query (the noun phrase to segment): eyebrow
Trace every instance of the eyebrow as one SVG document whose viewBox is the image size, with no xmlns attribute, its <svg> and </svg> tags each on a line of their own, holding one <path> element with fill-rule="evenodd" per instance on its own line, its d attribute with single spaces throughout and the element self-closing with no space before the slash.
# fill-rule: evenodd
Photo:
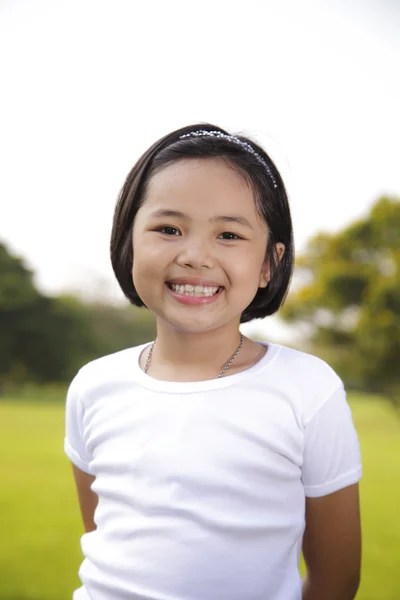
<svg viewBox="0 0 400 600">
<path fill-rule="evenodd" d="M 228 215 L 230 216 L 217 216 L 211 219 L 210 218 L 210 222 L 216 222 L 221 221 L 227 223 L 236 223 L 249 228 L 253 229 L 253 227 L 248 220 L 241 216 Z M 154 218 L 164 217 L 168 217 L 179 218 L 188 221 L 193 220 L 189 216 L 179 211 L 165 209 L 161 209 L 152 213 L 150 216 Z"/>
</svg>

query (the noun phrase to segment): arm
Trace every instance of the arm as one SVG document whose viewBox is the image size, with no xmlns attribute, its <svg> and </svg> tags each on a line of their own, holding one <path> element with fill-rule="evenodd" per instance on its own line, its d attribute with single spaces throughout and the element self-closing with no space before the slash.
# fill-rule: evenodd
<svg viewBox="0 0 400 600">
<path fill-rule="evenodd" d="M 91 488 L 91 486 L 95 479 L 95 477 L 84 472 L 73 464 L 72 463 L 73 472 L 78 494 L 79 503 L 83 521 L 86 532 L 94 531 L 96 529 L 96 525 L 94 521 L 94 514 L 98 501 L 98 497 Z"/>
<path fill-rule="evenodd" d="M 303 540 L 303 553 L 307 569 L 307 574 L 303 587 L 303 600 L 354 600 L 360 581 L 361 545 L 361 534 L 358 484 L 354 484 L 326 496 L 306 499 L 306 527 Z"/>
</svg>

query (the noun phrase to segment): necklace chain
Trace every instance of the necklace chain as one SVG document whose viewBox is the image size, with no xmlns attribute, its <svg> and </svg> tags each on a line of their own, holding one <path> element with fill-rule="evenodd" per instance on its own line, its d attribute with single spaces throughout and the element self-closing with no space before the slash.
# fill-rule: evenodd
<svg viewBox="0 0 400 600">
<path fill-rule="evenodd" d="M 223 377 L 226 372 L 230 367 L 234 361 L 240 351 L 242 347 L 244 338 L 242 334 L 240 334 L 240 341 L 239 345 L 235 351 L 229 359 L 225 364 L 222 369 L 217 376 L 217 378 Z M 151 345 L 150 349 L 143 368 L 144 373 L 147 373 L 150 363 L 153 351 L 155 344 L 155 340 Z"/>
</svg>

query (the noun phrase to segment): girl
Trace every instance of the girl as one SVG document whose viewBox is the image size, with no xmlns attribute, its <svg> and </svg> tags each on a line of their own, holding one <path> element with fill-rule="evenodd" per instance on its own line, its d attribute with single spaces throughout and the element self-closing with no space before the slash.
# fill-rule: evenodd
<svg viewBox="0 0 400 600">
<path fill-rule="evenodd" d="M 73 595 L 74 600 L 345 600 L 354 599 L 360 578 L 360 529 L 358 484 L 361 474 L 359 446 L 342 382 L 327 364 L 316 357 L 275 344 L 254 342 L 240 334 L 239 324 L 276 313 L 286 296 L 293 266 L 292 226 L 285 186 L 272 160 L 259 146 L 244 137 L 236 137 L 213 125 L 196 125 L 177 130 L 154 144 L 139 160 L 127 177 L 116 206 L 111 241 L 111 259 L 118 282 L 132 304 L 149 308 L 157 317 L 157 336 L 155 342 L 104 357 L 85 365 L 73 380 L 67 396 L 65 452 L 72 462 L 86 532 L 80 541 L 85 558 L 79 572 L 83 585 Z M 301 548 L 307 565 L 307 578 L 302 582 L 298 568 Z"/>
</svg>

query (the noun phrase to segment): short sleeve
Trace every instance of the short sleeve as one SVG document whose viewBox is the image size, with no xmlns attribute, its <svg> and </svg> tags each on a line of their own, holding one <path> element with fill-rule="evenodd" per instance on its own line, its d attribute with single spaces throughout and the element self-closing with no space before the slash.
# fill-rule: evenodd
<svg viewBox="0 0 400 600">
<path fill-rule="evenodd" d="M 360 447 L 358 437 L 353 422 L 351 410 L 346 399 L 346 394 L 342 384 L 309 421 L 304 430 L 304 448 L 302 472 L 302 479 L 306 497 L 317 497 L 327 495 L 357 482 L 361 479 L 362 471 Z"/>
<path fill-rule="evenodd" d="M 65 453 L 72 463 L 82 470 L 87 473 L 91 473 L 90 468 L 90 462 L 91 458 L 86 451 L 83 434 L 83 426 L 84 408 L 80 398 L 79 381 L 79 372 L 72 382 L 67 392 L 65 422 L 65 430 L 64 449 Z"/>
</svg>

